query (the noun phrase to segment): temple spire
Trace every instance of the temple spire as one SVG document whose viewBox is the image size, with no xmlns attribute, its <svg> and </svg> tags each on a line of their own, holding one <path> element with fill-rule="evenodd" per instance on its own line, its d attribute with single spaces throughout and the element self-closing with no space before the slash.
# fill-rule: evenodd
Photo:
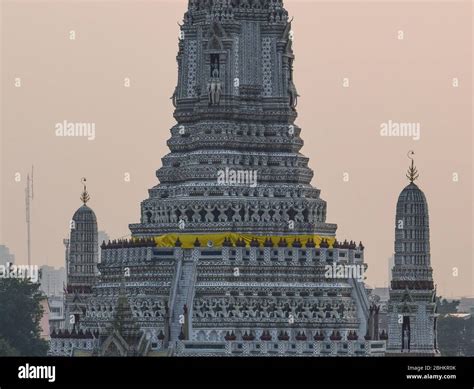
<svg viewBox="0 0 474 389">
<path fill-rule="evenodd" d="M 409 151 L 408 156 L 411 160 L 411 165 L 408 170 L 406 176 L 411 183 L 412 183 L 418 179 L 419 177 L 418 171 L 414 163 L 413 155 L 416 154 L 412 151 Z"/>
<path fill-rule="evenodd" d="M 85 206 L 86 204 L 90 199 L 90 197 L 87 191 L 86 182 L 87 181 L 86 178 L 82 178 L 81 181 L 83 185 L 83 191 L 80 198 L 82 202 L 83 202 Z"/>
</svg>

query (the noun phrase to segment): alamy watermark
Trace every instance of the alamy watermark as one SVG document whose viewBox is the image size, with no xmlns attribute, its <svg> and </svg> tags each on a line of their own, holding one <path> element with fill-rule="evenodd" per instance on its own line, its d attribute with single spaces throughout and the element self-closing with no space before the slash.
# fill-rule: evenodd
<svg viewBox="0 0 474 389">
<path fill-rule="evenodd" d="M 411 137 L 412 139 L 417 141 L 420 140 L 421 124 L 419 123 L 395 122 L 391 120 L 387 122 L 381 123 L 380 128 L 380 135 L 384 137 Z"/>
<path fill-rule="evenodd" d="M 80 122 L 68 122 L 67 120 L 63 120 L 65 121 L 56 123 L 55 128 L 55 135 L 58 137 L 87 137 L 87 139 L 91 141 L 95 139 L 96 123 Z"/>
<path fill-rule="evenodd" d="M 329 279 L 348 279 L 352 278 L 355 279 L 359 282 L 363 282 L 365 279 L 365 266 L 361 265 L 341 265 L 343 264 L 338 265 L 335 263 L 332 265 L 325 265 L 325 277 Z"/>
<path fill-rule="evenodd" d="M 225 168 L 225 170 L 219 170 L 217 176 L 217 181 L 218 185 L 245 185 L 254 188 L 257 186 L 257 170 L 237 170 L 233 169 Z"/>
<path fill-rule="evenodd" d="M 39 278 L 39 269 L 37 265 L 16 265 L 12 263 L 8 262 L 4 265 L 0 265 L 0 279 L 30 279 L 34 283 L 38 282 Z"/>
<path fill-rule="evenodd" d="M 25 363 L 27 364 L 18 368 L 18 379 L 41 379 L 46 380 L 51 383 L 55 382 L 56 372 L 55 366 L 37 366 L 29 365 L 29 363 Z"/>
</svg>

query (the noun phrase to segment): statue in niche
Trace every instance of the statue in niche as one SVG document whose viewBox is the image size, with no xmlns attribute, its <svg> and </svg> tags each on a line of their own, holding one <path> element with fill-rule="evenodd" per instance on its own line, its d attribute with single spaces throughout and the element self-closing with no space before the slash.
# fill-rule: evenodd
<svg viewBox="0 0 474 389">
<path fill-rule="evenodd" d="M 297 104 L 297 100 L 299 96 L 299 94 L 298 94 L 295 86 L 292 80 L 290 78 L 288 85 L 288 91 L 290 99 L 290 107 L 295 108 L 296 108 Z"/>
<path fill-rule="evenodd" d="M 403 332 L 403 348 L 405 349 L 409 349 L 409 332 L 407 328 L 405 328 Z"/>
<path fill-rule="evenodd" d="M 208 82 L 207 87 L 209 102 L 210 105 L 217 105 L 221 102 L 220 101 L 222 89 L 219 72 L 218 68 L 215 66 L 212 71 L 212 76 L 210 81 Z"/>
</svg>

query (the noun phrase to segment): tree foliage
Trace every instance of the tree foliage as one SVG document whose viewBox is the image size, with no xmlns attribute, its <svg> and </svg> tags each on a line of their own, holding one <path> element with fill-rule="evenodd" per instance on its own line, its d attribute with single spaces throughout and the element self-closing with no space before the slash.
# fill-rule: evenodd
<svg viewBox="0 0 474 389">
<path fill-rule="evenodd" d="M 444 316 L 440 316 L 438 320 L 438 345 L 442 356 L 474 356 L 474 318 L 467 319 L 450 317 Z"/>
<path fill-rule="evenodd" d="M 443 299 L 441 295 L 437 300 L 437 310 L 439 314 L 457 313 L 457 306 L 458 306 L 460 302 L 459 300 L 455 300 L 449 301 L 445 299 Z"/>
<path fill-rule="evenodd" d="M 11 346 L 5 339 L 1 338 L 0 339 L 0 356 L 14 356 L 18 355 L 18 351 L 12 347 Z"/>
<path fill-rule="evenodd" d="M 48 345 L 46 341 L 40 338 L 40 321 L 43 314 L 43 310 L 41 304 L 42 296 L 39 290 L 39 284 L 32 283 L 28 280 L 10 279 L 0 279 L 0 356 L 41 356 L 46 355 L 48 349 Z"/>
</svg>

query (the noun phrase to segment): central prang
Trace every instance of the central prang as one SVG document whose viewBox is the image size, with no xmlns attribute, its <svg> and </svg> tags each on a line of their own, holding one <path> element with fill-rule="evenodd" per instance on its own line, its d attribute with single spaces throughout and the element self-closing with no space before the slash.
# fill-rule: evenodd
<svg viewBox="0 0 474 389">
<path fill-rule="evenodd" d="M 134 238 L 155 238 L 169 234 L 238 233 L 260 236 L 299 235 L 334 238 L 337 226 L 326 222 L 326 202 L 320 198 L 320 191 L 312 186 L 313 171 L 308 167 L 308 159 L 299 152 L 304 143 L 299 135 L 301 130 L 295 124 L 298 93 L 293 81 L 293 35 L 286 11 L 279 0 L 248 1 L 190 1 L 181 30 L 178 56 L 178 82 L 172 98 L 175 110 L 176 125 L 172 128 L 168 144 L 170 151 L 162 160 L 163 166 L 156 172 L 160 183 L 149 191 L 149 198 L 143 202 L 140 223 L 129 225 Z"/>
</svg>

